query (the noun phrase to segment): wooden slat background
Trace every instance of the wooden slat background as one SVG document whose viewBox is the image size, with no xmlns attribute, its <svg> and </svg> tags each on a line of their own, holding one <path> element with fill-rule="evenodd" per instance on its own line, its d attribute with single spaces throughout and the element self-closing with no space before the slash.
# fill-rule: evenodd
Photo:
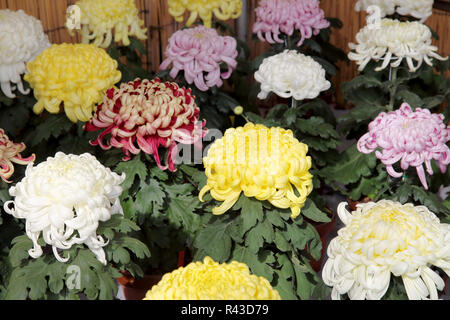
<svg viewBox="0 0 450 320">
<path fill-rule="evenodd" d="M 163 59 L 163 53 L 170 35 L 183 26 L 174 21 L 168 13 L 166 0 L 135 0 L 140 16 L 144 20 L 147 27 L 149 36 L 146 42 L 148 54 L 143 60 L 149 70 L 156 71 Z M 64 26 L 67 7 L 77 1 L 74 0 L 0 0 L 0 9 L 8 8 L 12 10 L 23 9 L 26 13 L 34 16 L 42 21 L 44 29 L 47 33 L 52 43 L 73 42 L 79 42 L 79 35 L 71 37 Z M 355 40 L 355 36 L 359 29 L 365 25 L 365 13 L 359 13 L 354 10 L 354 5 L 357 0 L 322 0 L 321 6 L 324 10 L 327 17 L 337 17 L 345 23 L 343 29 L 334 32 L 332 38 L 333 44 L 348 52 L 348 43 Z M 450 54 L 450 43 L 449 39 L 450 27 L 450 13 L 435 8 L 433 16 L 428 19 L 426 23 L 441 36 L 439 41 L 434 42 L 439 48 L 439 53 L 445 56 Z M 247 42 L 254 58 L 268 49 L 268 44 L 251 41 L 251 27 L 255 18 L 254 10 L 259 0 L 247 0 L 248 12 L 248 31 Z M 357 73 L 355 63 L 341 64 L 339 74 L 334 80 L 336 85 L 353 78 Z M 338 100 L 342 104 L 342 96 Z"/>
</svg>

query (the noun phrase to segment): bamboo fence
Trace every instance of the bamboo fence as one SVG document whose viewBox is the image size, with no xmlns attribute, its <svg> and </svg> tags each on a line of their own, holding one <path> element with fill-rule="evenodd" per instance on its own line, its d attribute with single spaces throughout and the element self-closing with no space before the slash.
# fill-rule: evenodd
<svg viewBox="0 0 450 320">
<path fill-rule="evenodd" d="M 163 59 L 163 54 L 169 38 L 176 30 L 180 29 L 183 25 L 175 22 L 168 12 L 167 7 L 167 0 L 135 0 L 139 12 L 140 18 L 144 20 L 148 30 L 148 37 L 146 44 L 148 55 L 143 60 L 147 69 L 151 71 L 157 71 Z M 0 9 L 23 10 L 28 14 L 36 17 L 41 20 L 44 28 L 52 43 L 79 42 L 80 38 L 77 34 L 71 37 L 64 25 L 66 20 L 66 10 L 68 6 L 74 4 L 77 0 L 0 0 Z M 332 40 L 333 44 L 345 51 L 349 52 L 348 43 L 354 41 L 356 33 L 366 24 L 365 14 L 354 11 L 355 0 L 321 0 L 321 6 L 324 10 L 327 17 L 338 17 L 344 24 L 344 28 L 333 31 Z M 440 39 L 434 43 L 439 49 L 439 53 L 445 56 L 450 54 L 450 43 L 449 39 L 450 25 L 450 12 L 434 8 L 434 14 L 425 23 L 440 35 Z M 252 57 L 258 56 L 268 48 L 268 44 L 251 40 L 251 27 L 255 19 L 254 9 L 257 5 L 258 0 L 247 0 L 247 17 L 248 25 L 247 42 L 250 48 Z M 337 86 L 341 83 L 352 79 L 357 73 L 355 63 L 346 64 L 341 62 L 339 73 L 333 80 Z M 341 105 L 344 100 L 340 96 L 338 101 Z"/>
</svg>

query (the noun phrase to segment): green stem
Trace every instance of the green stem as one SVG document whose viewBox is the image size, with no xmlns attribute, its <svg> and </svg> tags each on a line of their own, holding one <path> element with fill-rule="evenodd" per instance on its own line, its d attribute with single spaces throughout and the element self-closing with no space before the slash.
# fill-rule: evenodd
<svg viewBox="0 0 450 320">
<path fill-rule="evenodd" d="M 291 108 L 295 108 L 293 109 L 297 108 L 298 104 L 298 101 L 294 98 L 292 96 L 291 107 Z"/>
<path fill-rule="evenodd" d="M 390 91 L 390 101 L 388 106 L 387 107 L 387 111 L 393 111 L 394 107 L 395 100 L 395 96 L 398 88 L 398 85 L 396 84 L 398 68 L 392 68 L 392 66 L 390 70 L 391 72 L 389 81 L 393 82 L 392 83 L 392 85 L 389 91 Z"/>
<path fill-rule="evenodd" d="M 284 42 L 286 49 L 289 49 L 290 51 L 291 47 L 291 40 L 290 36 L 286 34 L 285 37 L 285 44 Z"/>
</svg>

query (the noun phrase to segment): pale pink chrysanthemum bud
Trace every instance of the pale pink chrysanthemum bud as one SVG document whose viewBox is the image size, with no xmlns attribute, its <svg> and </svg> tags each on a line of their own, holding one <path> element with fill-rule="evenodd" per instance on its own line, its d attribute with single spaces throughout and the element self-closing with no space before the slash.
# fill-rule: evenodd
<svg viewBox="0 0 450 320">
<path fill-rule="evenodd" d="M 446 144 L 450 139 L 450 127 L 447 127 L 443 121 L 444 117 L 442 114 L 433 114 L 427 109 L 418 108 L 413 112 L 411 108 L 407 103 L 403 103 L 399 110 L 394 111 L 387 113 L 383 112 L 377 116 L 377 118 L 369 124 L 369 132 L 362 136 L 358 142 L 357 147 L 360 152 L 368 154 L 375 150 L 375 156 L 383 162 L 386 166 L 387 172 L 393 177 L 398 178 L 404 175 L 394 170 L 393 166 L 396 162 L 400 161 L 401 170 L 407 170 L 409 166 L 416 167 L 417 173 L 421 182 L 425 189 L 428 189 L 423 163 L 425 163 L 426 169 L 428 174 L 432 175 L 433 171 L 431 165 L 431 160 L 435 160 L 438 164 L 442 173 L 446 172 L 447 167 L 450 162 L 450 149 Z"/>
<path fill-rule="evenodd" d="M 300 32 L 301 38 L 297 45 L 298 46 L 302 45 L 304 41 L 319 33 L 321 29 L 327 28 L 331 25 L 325 18 L 324 11 L 319 7 L 320 3 L 318 0 L 261 0 L 258 7 L 255 9 L 256 15 L 256 21 L 253 27 L 253 33 L 257 34 L 258 38 L 262 41 L 266 41 L 272 44 L 276 42 L 283 43 L 284 39 L 280 38 L 280 34 L 285 34 L 291 36 L 296 29 Z"/>
<path fill-rule="evenodd" d="M 176 31 L 170 38 L 165 53 L 166 58 L 162 63 L 159 69 L 163 70 L 172 65 L 170 76 L 174 79 L 180 71 L 184 71 L 185 80 L 190 84 L 194 83 L 196 87 L 202 91 L 206 91 L 213 86 L 221 87 L 223 84 L 223 79 L 228 79 L 237 65 L 236 59 L 238 55 L 237 48 L 237 42 L 233 37 L 227 36 L 220 36 L 215 29 L 207 28 L 203 26 Z M 221 72 L 220 67 L 220 63 L 226 64 L 228 68 L 226 72 Z"/>
</svg>

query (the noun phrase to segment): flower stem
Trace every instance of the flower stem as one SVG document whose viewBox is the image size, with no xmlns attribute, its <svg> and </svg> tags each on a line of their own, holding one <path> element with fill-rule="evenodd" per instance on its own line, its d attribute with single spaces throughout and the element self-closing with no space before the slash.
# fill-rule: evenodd
<svg viewBox="0 0 450 320">
<path fill-rule="evenodd" d="M 388 106 L 387 107 L 387 111 L 391 111 L 394 109 L 395 97 L 398 88 L 398 84 L 396 84 L 398 68 L 394 68 L 390 67 L 389 81 L 392 82 L 392 85 L 389 91 L 390 91 L 390 101 Z"/>
<path fill-rule="evenodd" d="M 297 108 L 298 104 L 298 101 L 294 98 L 292 96 L 291 107 L 292 108 L 294 109 Z"/>
<path fill-rule="evenodd" d="M 285 48 L 290 50 L 291 48 L 291 41 L 290 36 L 286 34 L 285 36 L 285 40 L 284 42 Z"/>
</svg>

